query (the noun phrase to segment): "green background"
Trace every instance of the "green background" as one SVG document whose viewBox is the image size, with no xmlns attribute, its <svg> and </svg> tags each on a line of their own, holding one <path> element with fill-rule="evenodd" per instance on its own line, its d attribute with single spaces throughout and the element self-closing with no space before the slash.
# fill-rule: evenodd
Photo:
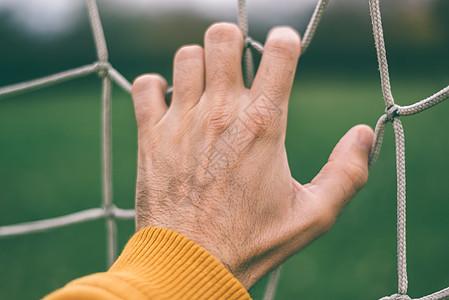
<svg viewBox="0 0 449 300">
<path fill-rule="evenodd" d="M 0 226 L 58 216 L 101 205 L 100 79 L 93 75 L 86 78 L 18 96 L 0 99 Z M 276 299 L 375 299 L 395 293 L 397 284 L 396 269 L 396 201 L 394 139 L 389 123 L 378 162 L 371 169 L 368 184 L 350 203 L 329 232 L 284 263 Z M 317 45 L 301 59 L 290 102 L 287 138 L 287 150 L 293 176 L 302 183 L 310 181 L 326 161 L 332 148 L 349 128 L 359 123 L 374 125 L 384 109 L 372 43 L 360 64 L 349 65 L 350 56 L 334 64 L 319 62 L 337 60 L 323 40 L 332 38 L 332 34 L 324 34 L 331 27 L 345 22 L 341 15 L 329 13 L 329 20 L 317 34 Z M 402 118 L 406 139 L 407 183 L 407 208 L 409 295 L 419 297 L 449 286 L 449 217 L 449 160 L 447 156 L 449 148 L 449 103 L 443 103 L 419 115 Z M 73 279 L 90 273 L 104 271 L 106 267 L 106 232 L 104 219 L 52 230 L 47 232 L 0 239 L 0 299 L 37 299 Z M 136 165 L 136 128 L 131 97 L 115 86 L 113 92 L 113 148 L 114 202 L 121 208 L 133 208 Z M 403 50 L 393 49 L 393 53 L 407 50 L 411 56 L 391 60 L 393 94 L 398 104 L 407 105 L 429 96 L 449 83 L 448 60 L 433 62 L 437 57 L 425 57 L 431 63 L 413 66 L 420 49 L 396 46 Z M 119 55 L 114 56 L 114 34 L 105 16 L 105 32 L 112 38 L 111 61 L 124 66 L 127 79 L 146 71 L 159 72 L 170 78 L 170 58 L 156 57 L 154 67 L 150 62 L 145 65 L 118 59 Z M 17 65 L 17 75 L 5 76 L 12 68 L 5 51 L 0 58 L 2 79 L 0 86 L 52 71 L 36 68 L 26 72 L 27 64 Z M 132 221 L 118 221 L 120 249 L 135 230 Z M 265 277 L 249 291 L 255 299 L 262 299 L 266 281 Z M 199 24 L 191 38 L 199 43 L 205 26 Z M 74 61 L 69 60 L 53 67 L 59 71 Z M 172 55 L 176 46 L 167 46 L 168 57 Z M 365 28 L 369 28 L 369 18 L 364 10 Z M 439 44 L 434 48 L 447 52 L 449 48 Z M 82 47 L 93 47 L 90 41 Z M 185 42 L 180 37 L 177 46 Z"/>
</svg>

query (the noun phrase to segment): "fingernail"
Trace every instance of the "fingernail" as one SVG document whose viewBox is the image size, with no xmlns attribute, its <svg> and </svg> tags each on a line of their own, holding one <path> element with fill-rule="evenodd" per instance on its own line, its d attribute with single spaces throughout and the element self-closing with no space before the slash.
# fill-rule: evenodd
<svg viewBox="0 0 449 300">
<path fill-rule="evenodd" d="M 372 145 L 373 139 L 373 134 L 371 130 L 363 129 L 365 130 L 359 130 L 358 142 L 361 148 L 368 154 L 370 153 Z"/>
</svg>

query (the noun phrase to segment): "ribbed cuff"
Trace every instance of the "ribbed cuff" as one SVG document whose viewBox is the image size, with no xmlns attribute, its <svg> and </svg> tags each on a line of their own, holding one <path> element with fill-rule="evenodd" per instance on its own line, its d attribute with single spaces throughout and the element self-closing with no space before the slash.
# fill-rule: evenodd
<svg viewBox="0 0 449 300">
<path fill-rule="evenodd" d="M 153 227 L 149 227 L 138 232 L 130 239 L 121 255 L 108 272 L 108 274 L 125 281 L 150 299 L 251 299 L 246 290 L 236 278 L 207 251 L 187 238 L 171 230 Z"/>
</svg>

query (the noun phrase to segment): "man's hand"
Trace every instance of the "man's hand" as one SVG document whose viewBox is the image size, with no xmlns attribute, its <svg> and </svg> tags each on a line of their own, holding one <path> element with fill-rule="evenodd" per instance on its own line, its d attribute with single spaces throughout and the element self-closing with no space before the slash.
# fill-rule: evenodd
<svg viewBox="0 0 449 300">
<path fill-rule="evenodd" d="M 167 84 L 159 75 L 143 75 L 134 82 L 132 91 L 138 128 L 139 147 L 136 204 L 136 226 L 138 230 L 150 226 L 171 229 L 189 238 L 210 252 L 248 289 L 266 273 L 331 228 L 336 218 L 350 199 L 366 183 L 368 154 L 373 138 L 372 130 L 366 126 L 355 126 L 343 137 L 332 152 L 328 162 L 310 184 L 302 185 L 291 177 L 284 142 L 285 138 L 288 102 L 300 51 L 300 38 L 291 28 L 282 27 L 273 29 L 268 36 L 260 65 L 251 89 L 246 89 L 243 83 L 241 65 L 243 41 L 242 34 L 235 25 L 222 23 L 211 26 L 205 34 L 204 49 L 196 45 L 182 47 L 176 54 L 174 62 L 174 87 L 172 103 L 168 108 L 164 100 Z"/>
</svg>

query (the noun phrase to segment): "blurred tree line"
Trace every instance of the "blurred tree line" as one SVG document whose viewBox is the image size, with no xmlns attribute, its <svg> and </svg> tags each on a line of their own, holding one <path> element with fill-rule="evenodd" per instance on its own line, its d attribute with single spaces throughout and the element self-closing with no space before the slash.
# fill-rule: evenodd
<svg viewBox="0 0 449 300">
<path fill-rule="evenodd" d="M 105 5 L 100 10 L 112 64 L 130 80 L 141 73 L 148 72 L 158 72 L 170 78 L 173 54 L 181 44 L 202 43 L 203 32 L 212 22 L 219 21 L 210 19 L 188 12 L 178 12 L 149 16 L 122 13 Z M 447 73 L 449 69 L 449 0 L 435 0 L 424 4 L 415 2 L 397 1 L 382 2 L 383 21 L 388 55 L 392 73 L 423 76 L 433 76 Z M 89 24 L 85 15 L 71 31 L 52 38 L 37 37 L 14 26 L 9 12 L 0 12 L 0 86 L 91 63 L 95 60 L 95 49 Z M 330 73 L 363 75 L 376 69 L 377 65 L 369 15 L 368 1 L 363 5 L 339 5 L 335 3 L 326 11 L 315 38 L 307 54 L 301 61 L 301 68 L 319 75 Z M 260 41 L 264 41 L 267 27 L 251 24 L 250 15 L 250 27 L 251 35 Z M 305 23 L 294 26 L 300 32 L 304 31 Z M 286 24 L 295 24 L 296 20 L 288 20 Z"/>
</svg>

